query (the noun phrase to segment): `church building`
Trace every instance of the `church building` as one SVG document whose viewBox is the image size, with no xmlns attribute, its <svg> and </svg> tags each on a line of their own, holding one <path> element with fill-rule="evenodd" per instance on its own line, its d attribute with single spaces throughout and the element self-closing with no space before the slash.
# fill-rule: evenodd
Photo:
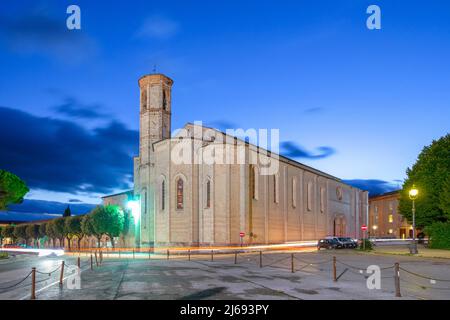
<svg viewBox="0 0 450 320">
<path fill-rule="evenodd" d="M 181 129 L 171 135 L 172 100 L 171 95 L 173 80 L 162 74 L 150 74 L 139 79 L 140 97 L 140 118 L 139 155 L 134 158 L 134 192 L 126 194 L 128 199 L 133 198 L 137 205 L 133 210 L 134 222 L 132 240 L 137 247 L 149 247 L 161 245 L 182 246 L 212 246 L 250 244 L 274 244 L 317 239 L 332 235 L 362 238 L 360 227 L 364 223 L 368 206 L 368 193 L 344 183 L 338 178 L 267 150 L 258 145 L 217 130 L 194 123 L 188 123 Z M 103 197 L 104 204 L 115 203 L 115 196 Z"/>
</svg>

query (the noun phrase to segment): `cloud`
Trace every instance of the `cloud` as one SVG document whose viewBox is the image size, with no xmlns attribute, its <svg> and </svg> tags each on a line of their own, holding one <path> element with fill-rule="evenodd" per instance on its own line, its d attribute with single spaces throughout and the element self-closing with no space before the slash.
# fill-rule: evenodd
<svg viewBox="0 0 450 320">
<path fill-rule="evenodd" d="M 316 148 L 316 152 L 311 152 L 291 141 L 285 141 L 280 143 L 281 155 L 291 158 L 304 158 L 308 159 L 313 160 L 323 159 L 331 156 L 337 152 L 334 148 L 326 146 L 321 146 Z"/>
<path fill-rule="evenodd" d="M 307 114 L 315 114 L 323 112 L 326 109 L 319 107 L 311 107 L 313 108 L 308 108 L 304 110 L 304 113 Z"/>
<path fill-rule="evenodd" d="M 93 193 L 109 193 L 119 189 L 130 189 L 132 178 L 132 156 L 138 152 L 138 146 L 139 136 L 138 131 L 128 129 L 121 123 L 117 121 L 112 121 L 102 127 L 87 129 L 72 121 L 55 119 L 35 116 L 25 112 L 0 106 L 0 168 L 13 172 L 25 180 L 29 187 L 39 189 L 76 194 Z"/>
<path fill-rule="evenodd" d="M 143 23 L 136 33 L 136 37 L 141 38 L 145 38 L 166 39 L 170 38 L 174 36 L 178 33 L 179 29 L 178 23 L 166 17 L 156 15 L 148 17 Z"/>
<path fill-rule="evenodd" d="M 358 188 L 369 191 L 369 195 L 372 196 L 381 194 L 397 190 L 400 188 L 398 183 L 375 179 L 353 179 L 349 180 L 343 180 L 343 182 Z"/>
<path fill-rule="evenodd" d="M 75 98 L 73 97 L 66 96 L 61 104 L 53 107 L 52 109 L 60 114 L 68 116 L 72 118 L 94 119 L 107 117 L 107 115 L 102 113 L 98 111 L 102 107 L 100 105 L 96 104 L 89 105 L 83 104 Z"/>
<path fill-rule="evenodd" d="M 82 30 L 71 30 L 67 29 L 65 20 L 66 16 L 62 15 L 59 20 L 40 13 L 38 14 L 34 13 L 20 16 L 0 16 L 0 41 L 4 42 L 9 49 L 17 53 L 26 54 L 38 54 L 58 59 L 58 60 L 67 64 L 76 64 L 84 61 L 90 58 L 97 53 L 97 44 Z"/>
<path fill-rule="evenodd" d="M 82 203 L 82 201 L 78 199 L 69 199 L 68 202 L 71 203 Z"/>
</svg>

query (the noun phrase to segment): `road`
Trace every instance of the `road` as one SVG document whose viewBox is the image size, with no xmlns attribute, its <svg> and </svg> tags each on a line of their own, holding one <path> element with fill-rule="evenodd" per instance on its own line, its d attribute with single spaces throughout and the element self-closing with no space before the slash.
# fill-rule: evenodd
<svg viewBox="0 0 450 320">
<path fill-rule="evenodd" d="M 450 299 L 450 282 L 421 278 L 408 272 L 416 273 L 438 279 L 450 280 L 450 259 L 426 259 L 417 257 L 372 255 L 349 250 L 334 251 L 306 252 L 295 253 L 293 261 L 290 253 L 262 253 L 262 268 L 260 268 L 260 253 L 238 255 L 236 265 L 234 254 L 216 255 L 212 261 L 209 255 L 193 255 L 190 262 L 187 256 L 172 257 L 168 260 L 163 256 L 143 256 L 139 259 L 125 258 L 105 258 L 103 265 L 91 271 L 88 266 L 81 274 L 81 290 L 60 288 L 58 284 L 59 271 L 38 286 L 37 299 L 167 299 L 238 299 L 251 300 L 276 299 Z M 34 257 L 0 265 L 0 288 L 13 283 L 28 273 L 32 266 L 49 272 L 60 264 L 61 258 L 38 258 Z M 368 290 L 366 283 L 368 265 L 378 265 L 381 269 L 381 290 Z M 12 299 L 29 298 L 29 286 L 0 293 L 0 299 Z M 399 261 L 401 268 L 400 273 L 402 298 L 395 298 L 393 264 Z M 332 256 L 336 256 L 338 282 L 333 281 Z M 66 256 L 63 259 L 75 265 L 75 258 Z M 82 265 L 88 263 L 88 257 L 82 257 Z M 293 262 L 295 273 L 291 272 Z M 47 286 L 53 282 L 57 285 Z"/>
</svg>

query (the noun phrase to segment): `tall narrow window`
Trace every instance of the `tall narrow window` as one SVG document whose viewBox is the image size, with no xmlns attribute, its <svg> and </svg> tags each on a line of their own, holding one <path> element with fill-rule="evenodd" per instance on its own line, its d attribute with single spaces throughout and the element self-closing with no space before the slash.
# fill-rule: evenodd
<svg viewBox="0 0 450 320">
<path fill-rule="evenodd" d="M 297 193 L 297 181 L 295 177 L 293 177 L 292 182 L 292 204 L 293 208 L 296 208 L 297 204 L 297 201 L 296 197 Z"/>
<path fill-rule="evenodd" d="M 184 198 L 183 200 L 184 194 L 184 192 L 183 187 L 184 189 L 183 182 L 183 181 L 180 177 L 177 181 L 177 209 L 183 209 L 183 204 Z"/>
<path fill-rule="evenodd" d="M 166 110 L 167 108 L 167 103 L 166 92 L 167 91 L 163 90 L 163 109 Z"/>
<path fill-rule="evenodd" d="M 323 213 L 325 212 L 326 190 L 323 186 L 320 191 L 320 209 L 321 213 Z"/>
<path fill-rule="evenodd" d="M 164 179 L 161 183 L 161 209 L 162 211 L 165 210 L 165 181 Z"/>
<path fill-rule="evenodd" d="M 147 108 L 147 88 L 142 88 L 141 91 L 141 102 L 142 110 L 146 110 Z"/>
<path fill-rule="evenodd" d="M 211 202 L 211 182 L 209 179 L 206 183 L 206 208 L 210 208 Z"/>
<path fill-rule="evenodd" d="M 313 203 L 312 196 L 313 198 L 313 184 L 310 182 L 308 182 L 307 189 L 307 209 L 308 211 L 312 211 Z"/>
<path fill-rule="evenodd" d="M 274 176 L 274 202 L 277 203 L 279 202 L 279 177 L 276 173 Z"/>
<path fill-rule="evenodd" d="M 258 200 L 258 168 L 255 166 L 251 166 L 250 169 L 250 187 L 251 197 L 256 200 Z"/>
</svg>

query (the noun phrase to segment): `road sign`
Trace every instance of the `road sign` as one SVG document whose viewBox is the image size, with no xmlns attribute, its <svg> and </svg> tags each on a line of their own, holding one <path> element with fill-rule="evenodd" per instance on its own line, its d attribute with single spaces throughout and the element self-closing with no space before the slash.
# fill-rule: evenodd
<svg viewBox="0 0 450 320">
<path fill-rule="evenodd" d="M 245 237 L 245 233 L 244 232 L 240 232 L 240 234 L 239 234 L 241 238 Z"/>
<path fill-rule="evenodd" d="M 362 231 L 367 231 L 367 229 L 368 229 L 366 225 L 362 225 L 361 228 Z"/>
</svg>

